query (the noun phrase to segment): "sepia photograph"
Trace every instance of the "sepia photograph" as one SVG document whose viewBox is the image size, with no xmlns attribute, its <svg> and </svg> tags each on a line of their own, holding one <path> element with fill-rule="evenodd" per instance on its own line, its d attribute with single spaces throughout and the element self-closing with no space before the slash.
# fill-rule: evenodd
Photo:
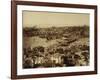
<svg viewBox="0 0 100 80">
<path fill-rule="evenodd" d="M 68 67 L 85 66 L 89 66 L 90 60 L 90 47 L 89 42 L 90 34 L 89 36 L 90 22 L 90 15 L 87 13 L 76 13 L 60 12 L 56 12 L 38 11 L 33 11 L 23 10 L 22 15 L 22 22 L 23 28 L 22 26 L 23 34 L 23 68 L 26 69 L 35 68 L 39 68 L 58 67 Z"/>
</svg>

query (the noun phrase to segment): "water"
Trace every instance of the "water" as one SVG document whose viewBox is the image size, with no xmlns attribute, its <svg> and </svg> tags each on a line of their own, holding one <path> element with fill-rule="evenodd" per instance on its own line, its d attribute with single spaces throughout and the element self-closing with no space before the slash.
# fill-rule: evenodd
<svg viewBox="0 0 100 80">
<path fill-rule="evenodd" d="M 45 38 L 41 38 L 37 36 L 33 36 L 35 37 L 24 37 L 23 40 L 24 40 L 23 43 L 24 48 L 28 48 L 29 47 L 33 48 L 39 46 L 47 47 L 50 46 L 58 44 L 57 39 L 53 40 L 49 40 L 49 41 Z"/>
</svg>

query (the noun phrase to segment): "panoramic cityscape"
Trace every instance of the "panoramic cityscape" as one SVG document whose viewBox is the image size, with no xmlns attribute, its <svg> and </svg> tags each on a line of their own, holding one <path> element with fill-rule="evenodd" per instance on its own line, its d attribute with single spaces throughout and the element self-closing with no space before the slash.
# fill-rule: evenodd
<svg viewBox="0 0 100 80">
<path fill-rule="evenodd" d="M 57 67 L 64 67 L 81 66 L 88 66 L 89 64 L 89 56 L 90 58 L 89 51 L 89 15 L 87 14 L 75 14 L 67 13 L 69 14 L 61 13 L 57 13 L 35 12 L 30 12 L 26 11 L 24 12 L 23 13 L 23 68 L 40 68 Z M 73 19 L 77 17 L 78 19 Z"/>
</svg>

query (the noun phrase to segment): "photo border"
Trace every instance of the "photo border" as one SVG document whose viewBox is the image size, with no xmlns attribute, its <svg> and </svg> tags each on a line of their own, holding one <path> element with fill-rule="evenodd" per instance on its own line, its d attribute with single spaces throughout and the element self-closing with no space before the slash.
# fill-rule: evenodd
<svg viewBox="0 0 100 80">
<path fill-rule="evenodd" d="M 80 75 L 84 75 L 97 74 L 97 6 L 95 5 L 91 5 L 75 4 L 71 4 L 57 3 L 41 2 L 25 1 L 11 1 L 11 78 L 13 79 L 17 79 L 32 78 L 37 78 L 48 77 L 52 77 L 65 76 L 69 76 Z M 23 75 L 17 75 L 17 5 L 27 5 L 40 6 L 55 7 L 70 8 L 74 8 L 89 9 L 93 9 L 95 11 L 94 14 L 94 20 L 95 18 L 94 23 L 94 28 L 95 26 L 94 31 L 94 54 L 95 52 L 94 57 L 94 71 L 90 71 L 74 72 L 58 73 L 53 73 L 43 74 L 39 74 Z"/>
</svg>

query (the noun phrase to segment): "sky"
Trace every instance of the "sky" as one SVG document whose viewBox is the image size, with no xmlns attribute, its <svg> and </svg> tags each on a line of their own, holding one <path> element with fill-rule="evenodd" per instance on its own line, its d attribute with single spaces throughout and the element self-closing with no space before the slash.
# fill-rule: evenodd
<svg viewBox="0 0 100 80">
<path fill-rule="evenodd" d="M 59 27 L 63 26 L 61 27 L 66 26 L 75 26 L 88 25 L 89 27 L 89 20 L 90 22 L 89 18 L 89 14 L 85 14 L 84 12 L 84 14 L 80 13 L 68 13 L 54 12 L 40 12 L 36 11 L 38 12 L 32 11 L 23 11 L 23 27 L 33 27 L 34 26 L 48 28 L 46 27 L 56 26 L 54 27 Z"/>
</svg>

